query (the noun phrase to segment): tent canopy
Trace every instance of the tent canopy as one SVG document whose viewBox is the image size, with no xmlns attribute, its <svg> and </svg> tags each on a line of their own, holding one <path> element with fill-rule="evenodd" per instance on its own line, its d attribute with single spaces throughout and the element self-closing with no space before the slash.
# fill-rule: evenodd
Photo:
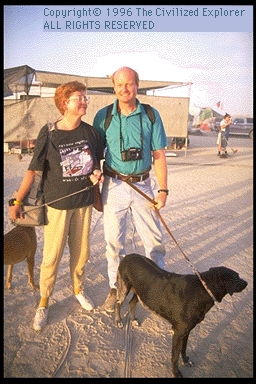
<svg viewBox="0 0 256 384">
<path fill-rule="evenodd" d="M 107 77 L 106 78 L 98 77 L 94 77 L 80 76 L 51 72 L 39 71 L 34 72 L 36 76 L 36 80 L 41 82 L 43 87 L 48 87 L 55 88 L 64 83 L 67 82 L 76 80 L 86 84 L 88 90 L 94 90 L 109 93 L 113 93 L 113 87 L 111 78 Z M 140 94 L 146 94 L 146 91 L 166 87 L 173 85 L 182 85 L 182 82 L 177 82 L 155 81 L 141 80 L 138 92 Z"/>
<path fill-rule="evenodd" d="M 33 69 L 26 65 L 23 66 L 10 68 L 4 70 L 4 97 L 12 95 L 17 89 L 17 85 L 21 84 L 23 85 L 23 89 L 18 88 L 18 91 L 25 91 L 27 94 L 33 78 L 35 75 L 35 80 L 40 82 L 42 87 L 56 88 L 63 83 L 76 80 L 86 84 L 88 90 L 105 92 L 108 93 L 113 93 L 113 87 L 111 78 L 107 77 L 104 78 L 100 77 L 94 77 L 82 76 L 37 70 Z M 172 86 L 182 86 L 183 82 L 158 81 L 144 80 L 140 80 L 138 94 L 146 94 L 147 91 Z"/>
<path fill-rule="evenodd" d="M 15 91 L 29 93 L 30 88 L 35 72 L 35 70 L 30 67 L 26 65 L 22 66 L 20 66 L 7 69 L 4 70 L 4 97 L 11 96 Z"/>
<path fill-rule="evenodd" d="M 113 93 L 113 86 L 111 78 L 107 77 L 95 77 L 81 76 L 69 75 L 61 73 L 50 72 L 40 71 L 36 71 L 36 80 L 40 81 L 43 87 L 47 87 L 56 88 L 60 85 L 69 81 L 76 80 L 86 84 L 88 90 L 95 91 L 99 91 L 109 93 Z M 143 94 L 150 90 L 168 87 L 172 85 L 183 85 L 183 83 L 179 82 L 162 81 L 140 80 L 140 84 L 139 88 L 138 93 Z"/>
</svg>

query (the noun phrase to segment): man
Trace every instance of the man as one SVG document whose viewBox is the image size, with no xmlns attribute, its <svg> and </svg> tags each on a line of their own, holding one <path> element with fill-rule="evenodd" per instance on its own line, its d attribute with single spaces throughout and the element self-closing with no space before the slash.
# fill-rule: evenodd
<svg viewBox="0 0 256 384">
<path fill-rule="evenodd" d="M 105 176 L 105 181 L 103 189 L 104 223 L 105 238 L 107 245 L 106 250 L 110 291 L 104 305 L 105 310 L 113 312 L 116 300 L 116 276 L 121 256 L 125 256 L 125 239 L 127 214 L 131 210 L 137 231 L 141 238 L 145 248 L 146 256 L 155 262 L 164 269 L 165 248 L 162 244 L 162 234 L 159 220 L 152 206 L 139 194 L 123 181 L 121 175 L 133 175 L 129 180 L 134 183 L 145 193 L 154 198 L 149 175 L 153 155 L 154 170 L 159 189 L 155 199 L 157 203 L 155 209 L 160 209 L 165 206 L 168 192 L 167 185 L 167 167 L 164 149 L 168 144 L 163 125 L 159 113 L 154 109 L 150 107 L 151 115 L 136 98 L 139 82 L 138 73 L 129 67 L 121 67 L 112 76 L 114 90 L 117 98 L 112 107 L 110 116 L 109 107 L 102 108 L 96 115 L 92 126 L 99 130 L 105 140 L 107 150 L 106 152 L 104 172 Z"/>
<path fill-rule="evenodd" d="M 227 153 L 227 148 L 226 150 L 228 140 L 229 138 L 229 131 L 230 127 L 229 127 L 232 122 L 231 116 L 230 115 L 226 113 L 223 119 L 220 124 L 220 130 L 217 141 L 218 149 L 218 156 L 222 158 L 227 158 L 228 154 Z"/>
</svg>

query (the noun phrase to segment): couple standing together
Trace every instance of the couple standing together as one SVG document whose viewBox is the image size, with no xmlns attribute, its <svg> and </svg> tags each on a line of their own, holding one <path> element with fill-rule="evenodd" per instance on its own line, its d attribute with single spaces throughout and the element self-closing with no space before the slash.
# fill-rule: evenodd
<svg viewBox="0 0 256 384">
<path fill-rule="evenodd" d="M 125 256 L 126 219 L 129 211 L 131 210 L 137 230 L 144 244 L 146 256 L 164 268 L 165 249 L 162 243 L 162 234 L 159 220 L 152 206 L 120 178 L 120 174 L 133 176 L 129 179 L 157 202 L 156 208 L 161 209 L 165 205 L 168 193 L 167 184 L 167 169 L 164 149 L 168 144 L 161 118 L 157 110 L 140 103 L 136 97 L 139 84 L 139 78 L 137 72 L 127 67 L 122 67 L 111 76 L 116 97 L 114 104 L 99 111 L 94 118 L 93 127 L 81 120 L 86 113 L 88 102 L 85 85 L 77 82 L 66 83 L 56 89 L 55 96 L 55 103 L 62 115 L 49 133 L 48 124 L 42 128 L 37 139 L 34 155 L 16 196 L 16 200 L 10 208 L 10 217 L 14 219 L 20 217 L 22 202 L 38 172 L 44 171 L 44 193 L 46 203 L 92 185 L 98 182 L 103 183 L 102 195 L 104 211 L 104 227 L 110 291 L 104 304 L 105 310 L 113 312 L 116 300 L 116 276 L 120 258 Z M 67 240 L 70 252 L 70 270 L 74 294 L 84 309 L 91 311 L 94 307 L 93 301 L 83 292 L 82 285 L 85 265 L 89 257 L 89 234 L 92 206 L 94 199 L 93 188 L 69 197 L 47 206 L 47 224 L 44 228 L 44 250 L 40 273 L 40 301 L 33 324 L 35 330 L 42 330 L 47 324 L 49 298 L 52 294 L 56 279 L 58 266 Z M 149 175 L 152 161 L 158 185 L 158 192 L 154 199 Z M 103 158 L 104 148 L 106 149 L 103 177 L 100 168 L 100 162 Z"/>
</svg>

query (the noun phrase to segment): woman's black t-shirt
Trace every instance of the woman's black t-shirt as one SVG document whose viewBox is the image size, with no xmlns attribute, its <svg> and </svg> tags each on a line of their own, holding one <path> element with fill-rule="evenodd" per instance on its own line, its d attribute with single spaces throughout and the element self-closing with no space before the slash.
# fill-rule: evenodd
<svg viewBox="0 0 256 384">
<path fill-rule="evenodd" d="M 80 125 L 75 129 L 70 131 L 54 129 L 53 131 L 49 131 L 48 125 L 44 126 L 39 133 L 36 143 L 34 155 L 28 169 L 35 171 L 44 171 L 44 189 L 45 202 L 48 203 L 61 197 L 66 196 L 92 185 L 89 176 L 94 169 L 99 169 L 99 163 L 103 156 L 103 145 L 101 137 L 98 131 L 93 127 L 82 121 Z M 53 208 L 64 210 L 73 209 L 91 205 L 94 200 L 94 195 L 93 188 L 66 198 L 50 205 Z"/>
</svg>

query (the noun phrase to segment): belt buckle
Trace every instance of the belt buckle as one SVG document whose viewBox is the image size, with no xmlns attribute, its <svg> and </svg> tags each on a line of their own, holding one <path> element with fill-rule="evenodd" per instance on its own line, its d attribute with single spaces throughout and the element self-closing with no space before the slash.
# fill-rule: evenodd
<svg viewBox="0 0 256 384">
<path fill-rule="evenodd" d="M 131 181 L 134 183 L 140 182 L 143 181 L 143 176 L 142 175 L 140 176 L 135 175 L 131 177 Z"/>
</svg>

